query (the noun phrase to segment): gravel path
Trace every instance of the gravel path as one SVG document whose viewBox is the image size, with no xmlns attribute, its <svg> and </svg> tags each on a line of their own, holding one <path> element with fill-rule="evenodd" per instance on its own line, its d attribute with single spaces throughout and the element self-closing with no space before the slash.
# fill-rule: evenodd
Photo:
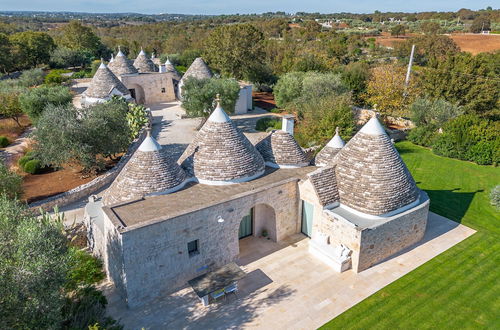
<svg viewBox="0 0 500 330">
<path fill-rule="evenodd" d="M 0 158 L 8 167 L 15 166 L 14 161 L 16 157 L 24 154 L 24 150 L 28 147 L 30 141 L 29 136 L 33 130 L 33 126 L 25 130 L 27 131 L 22 133 L 20 137 L 16 139 L 13 143 L 8 146 L 0 151 Z"/>
</svg>

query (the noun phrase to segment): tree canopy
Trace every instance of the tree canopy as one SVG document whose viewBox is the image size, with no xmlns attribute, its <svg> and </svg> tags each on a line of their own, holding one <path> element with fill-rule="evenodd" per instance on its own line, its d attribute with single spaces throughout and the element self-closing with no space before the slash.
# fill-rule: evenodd
<svg viewBox="0 0 500 330">
<path fill-rule="evenodd" d="M 91 27 L 85 26 L 79 21 L 74 20 L 71 21 L 61 29 L 62 35 L 57 40 L 59 45 L 67 48 L 72 50 L 85 51 L 89 52 L 95 56 L 98 56 L 102 50 L 103 46 L 101 42 L 99 37 L 95 34 Z"/>
<path fill-rule="evenodd" d="M 51 36 L 46 33 L 42 32 L 25 31 L 23 32 L 16 33 L 10 36 L 10 42 L 12 46 L 12 57 L 17 60 L 12 64 L 18 70 L 26 68 L 31 68 L 44 63 L 48 63 L 51 51 L 55 48 L 55 43 Z"/>
<path fill-rule="evenodd" d="M 234 25 L 225 25 L 217 28 L 210 34 L 205 43 L 204 57 L 212 67 L 218 71 L 225 77 L 240 79 L 246 79 L 253 68 L 257 66 L 262 62 L 264 57 L 263 46 L 264 34 L 250 24 L 236 24 Z"/>
</svg>

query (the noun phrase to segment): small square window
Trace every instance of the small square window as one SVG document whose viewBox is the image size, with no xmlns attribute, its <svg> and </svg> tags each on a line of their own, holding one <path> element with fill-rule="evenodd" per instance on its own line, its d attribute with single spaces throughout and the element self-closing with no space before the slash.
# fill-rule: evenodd
<svg viewBox="0 0 500 330">
<path fill-rule="evenodd" d="M 161 90 L 161 93 L 165 93 L 166 91 L 165 87 L 164 89 L 163 87 Z"/>
<path fill-rule="evenodd" d="M 193 241 L 188 242 L 187 247 L 188 245 L 188 253 L 190 257 L 200 253 L 198 248 L 199 244 L 199 240 L 195 240 Z"/>
</svg>

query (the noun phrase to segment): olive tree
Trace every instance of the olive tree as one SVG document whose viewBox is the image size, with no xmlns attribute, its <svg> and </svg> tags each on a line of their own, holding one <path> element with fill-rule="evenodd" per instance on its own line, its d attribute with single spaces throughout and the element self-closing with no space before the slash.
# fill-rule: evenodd
<svg viewBox="0 0 500 330">
<path fill-rule="evenodd" d="M 60 86 L 42 86 L 40 87 L 31 89 L 25 93 L 21 94 L 19 99 L 21 107 L 25 113 L 29 116 L 32 122 L 36 124 L 43 112 L 45 107 L 49 105 L 64 105 L 70 103 L 72 100 L 72 95 L 68 87 Z"/>
</svg>

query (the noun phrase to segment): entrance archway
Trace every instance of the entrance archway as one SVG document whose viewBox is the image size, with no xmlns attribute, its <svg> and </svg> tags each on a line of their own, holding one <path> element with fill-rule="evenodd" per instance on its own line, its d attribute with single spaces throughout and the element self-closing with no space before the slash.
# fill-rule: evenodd
<svg viewBox="0 0 500 330">
<path fill-rule="evenodd" d="M 251 236 L 260 237 L 267 237 L 273 241 L 277 240 L 276 220 L 276 216 L 274 208 L 267 204 L 257 204 L 249 210 L 248 214 L 242 217 L 239 228 L 238 237 L 240 239 Z"/>
<path fill-rule="evenodd" d="M 128 88 L 131 95 L 135 100 L 137 104 L 144 104 L 145 102 L 145 94 L 144 90 L 141 85 L 135 84 L 128 84 L 127 87 Z"/>
</svg>

